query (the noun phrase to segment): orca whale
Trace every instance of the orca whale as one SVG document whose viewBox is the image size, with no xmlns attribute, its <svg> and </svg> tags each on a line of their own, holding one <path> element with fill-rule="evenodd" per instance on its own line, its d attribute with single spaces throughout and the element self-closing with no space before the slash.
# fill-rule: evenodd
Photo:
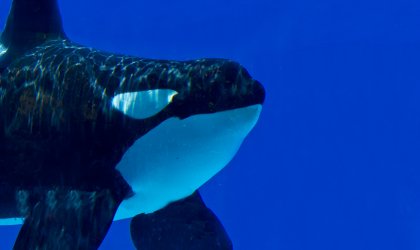
<svg viewBox="0 0 420 250">
<path fill-rule="evenodd" d="M 0 38 L 0 225 L 24 223 L 15 243 L 14 249 L 95 249 L 99 247 L 112 221 L 155 212 L 174 202 L 190 196 L 203 184 L 228 164 L 236 153 L 244 139 L 257 122 L 265 96 L 264 88 L 238 63 L 224 59 L 203 59 L 186 61 L 155 60 L 108 53 L 74 43 L 64 33 L 57 0 L 13 0 L 7 22 Z"/>
</svg>

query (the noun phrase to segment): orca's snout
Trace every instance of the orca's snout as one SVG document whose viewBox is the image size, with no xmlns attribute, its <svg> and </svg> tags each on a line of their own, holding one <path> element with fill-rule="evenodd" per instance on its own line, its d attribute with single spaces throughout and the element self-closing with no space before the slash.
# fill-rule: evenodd
<svg viewBox="0 0 420 250">
<path fill-rule="evenodd" d="M 263 104 L 265 97 L 265 92 L 264 88 L 261 83 L 253 79 L 246 69 L 238 63 L 231 61 L 225 61 L 220 67 L 220 73 L 216 75 L 215 83 L 210 85 L 211 87 L 216 89 L 215 92 L 219 92 L 217 97 L 221 103 L 226 101 L 232 105 L 232 108 L 238 108 L 252 105 L 257 104 Z"/>
<path fill-rule="evenodd" d="M 188 90 L 181 93 L 174 97 L 174 103 L 173 107 L 179 117 L 184 118 L 194 114 L 205 113 L 212 113 L 246 107 L 252 105 L 263 104 L 265 97 L 265 90 L 261 83 L 253 79 L 245 68 L 239 64 L 230 60 L 212 59 L 199 60 L 193 68 L 192 73 L 187 80 L 190 84 Z"/>
<path fill-rule="evenodd" d="M 254 80 L 254 82 L 252 86 L 252 91 L 249 93 L 254 97 L 252 97 L 255 102 L 255 104 L 263 104 L 265 100 L 265 90 L 262 84 L 258 81 Z"/>
</svg>

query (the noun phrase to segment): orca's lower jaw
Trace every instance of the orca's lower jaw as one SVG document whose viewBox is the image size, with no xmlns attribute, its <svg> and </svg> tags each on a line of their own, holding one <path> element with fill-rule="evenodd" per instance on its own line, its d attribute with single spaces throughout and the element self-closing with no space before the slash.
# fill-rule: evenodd
<svg viewBox="0 0 420 250">
<path fill-rule="evenodd" d="M 257 122 L 262 108 L 262 104 L 255 104 L 249 106 L 212 113 L 192 115 L 184 119 L 173 117 L 166 120 L 138 140 L 134 144 L 125 154 L 117 167 L 124 178 L 134 191 L 134 196 L 122 202 L 114 219 L 122 219 L 132 217 L 140 213 L 150 213 L 162 208 L 171 202 L 187 197 L 228 164 L 237 152 L 244 139 Z"/>
</svg>

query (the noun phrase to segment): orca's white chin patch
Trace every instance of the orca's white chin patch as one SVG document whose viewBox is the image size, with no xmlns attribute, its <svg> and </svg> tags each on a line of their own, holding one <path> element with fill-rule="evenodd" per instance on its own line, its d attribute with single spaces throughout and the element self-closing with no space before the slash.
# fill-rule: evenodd
<svg viewBox="0 0 420 250">
<path fill-rule="evenodd" d="M 247 107 L 210 114 L 201 114 L 192 116 L 185 119 L 171 118 L 165 121 L 135 142 L 128 150 L 116 167 L 131 186 L 135 195 L 122 202 L 113 220 L 129 218 L 141 213 L 150 213 L 162 208 L 171 202 L 185 197 L 191 194 L 229 163 L 236 153 L 244 139 L 257 122 L 261 109 L 261 104 Z"/>
</svg>

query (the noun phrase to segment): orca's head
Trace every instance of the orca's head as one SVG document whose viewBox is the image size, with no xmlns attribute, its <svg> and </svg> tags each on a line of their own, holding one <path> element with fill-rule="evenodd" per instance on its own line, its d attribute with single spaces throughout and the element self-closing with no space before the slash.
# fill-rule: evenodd
<svg viewBox="0 0 420 250">
<path fill-rule="evenodd" d="M 187 87 L 182 88 L 178 94 L 174 96 L 171 108 L 176 116 L 182 119 L 193 115 L 215 113 L 230 110 L 242 108 L 254 105 L 261 105 L 265 97 L 264 89 L 260 83 L 251 78 L 247 70 L 235 62 L 223 60 L 203 60 L 197 62 L 192 68 L 189 73 L 189 77 Z"/>
<path fill-rule="evenodd" d="M 257 122 L 265 96 L 264 89 L 260 83 L 252 78 L 244 68 L 235 62 L 224 60 L 207 59 L 191 62 L 185 62 L 182 68 L 168 69 L 163 76 L 156 76 L 165 80 L 155 79 L 155 86 L 149 89 L 130 91 L 120 92 L 112 98 L 112 107 L 132 119 L 141 121 L 158 120 L 158 122 L 151 122 L 147 124 L 156 124 L 134 142 L 132 146 L 127 150 L 117 166 L 118 169 L 134 191 L 134 196 L 124 201 L 117 212 L 116 219 L 131 217 L 142 212 L 153 212 L 165 206 L 170 202 L 188 196 L 228 164 L 236 153 L 244 139 Z"/>
</svg>

